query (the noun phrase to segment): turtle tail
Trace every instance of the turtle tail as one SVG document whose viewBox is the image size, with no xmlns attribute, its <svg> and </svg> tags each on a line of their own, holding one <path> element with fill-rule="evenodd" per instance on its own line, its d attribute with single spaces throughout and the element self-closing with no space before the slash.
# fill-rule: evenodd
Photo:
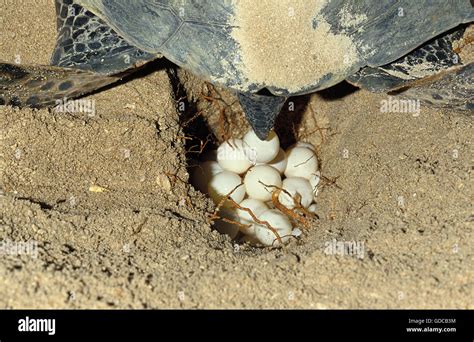
<svg viewBox="0 0 474 342">
<path fill-rule="evenodd" d="M 66 99 L 73 99 L 115 82 L 120 78 L 116 77 L 101 75 L 87 71 L 49 66 L 34 66 L 22 65 L 0 62 L 0 105 L 9 105 L 19 107 L 41 108 L 54 106 L 58 101 Z"/>
</svg>

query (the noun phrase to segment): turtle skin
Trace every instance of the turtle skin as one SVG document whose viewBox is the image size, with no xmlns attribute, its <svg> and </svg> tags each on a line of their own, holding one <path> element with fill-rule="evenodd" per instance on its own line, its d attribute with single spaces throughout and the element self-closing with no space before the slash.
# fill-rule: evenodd
<svg viewBox="0 0 474 342">
<path fill-rule="evenodd" d="M 459 26 L 474 21 L 474 11 L 470 0 L 454 0 L 450 1 L 372 0 L 350 1 L 346 0 L 308 1 L 309 6 L 322 5 L 308 24 L 316 31 L 325 23 L 330 28 L 326 36 L 346 37 L 354 48 L 356 57 L 344 66 L 336 64 L 293 88 L 255 78 L 243 70 L 246 60 L 241 41 L 233 33 L 244 24 L 238 20 L 239 2 L 220 0 L 183 1 L 179 0 L 56 0 L 57 24 L 58 35 L 50 66 L 31 66 L 0 63 L 0 104 L 36 107 L 53 106 L 57 99 L 78 97 L 115 82 L 133 72 L 146 63 L 163 56 L 178 65 L 214 83 L 218 83 L 235 91 L 250 123 L 259 137 L 263 140 L 273 127 L 275 119 L 288 97 L 310 93 L 330 87 L 345 79 L 352 83 L 372 91 L 397 92 L 405 96 L 415 96 L 429 104 L 472 110 L 472 87 L 465 81 L 472 79 L 472 60 L 456 60 L 452 42 L 464 34 L 465 27 Z M 364 20 L 347 19 L 347 13 L 359 13 Z M 282 32 L 295 39 L 304 38 L 300 32 Z M 317 42 L 322 48 L 333 41 L 324 39 Z M 270 49 L 262 39 L 261 49 Z M 426 72 L 422 76 L 415 71 L 421 68 Z M 292 77 L 291 66 L 288 70 L 288 82 Z M 281 29 L 276 21 L 275 30 Z"/>
</svg>

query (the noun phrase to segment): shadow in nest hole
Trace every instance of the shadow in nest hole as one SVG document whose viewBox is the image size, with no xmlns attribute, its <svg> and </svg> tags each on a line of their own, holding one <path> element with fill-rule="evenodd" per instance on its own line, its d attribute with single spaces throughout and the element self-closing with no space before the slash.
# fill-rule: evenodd
<svg viewBox="0 0 474 342">
<path fill-rule="evenodd" d="M 296 134 L 303 118 L 303 115 L 309 103 L 310 95 L 305 95 L 303 96 L 292 97 L 287 100 L 282 109 L 275 122 L 274 129 L 280 139 L 280 143 L 283 149 L 285 149 L 297 142 L 297 138 Z"/>
<path fill-rule="evenodd" d="M 312 94 L 307 94 L 305 95 L 291 97 L 287 100 L 275 123 L 275 129 L 280 139 L 282 147 L 286 148 L 296 143 L 297 139 L 296 133 L 303 120 L 303 116 L 309 104 Z M 335 101 L 343 98 L 359 90 L 360 89 L 344 81 L 336 85 L 327 89 L 318 92 L 322 100 L 327 101 Z"/>
<path fill-rule="evenodd" d="M 197 102 L 190 102 L 185 87 L 181 83 L 178 76 L 176 67 L 166 69 L 171 83 L 179 117 L 179 121 L 185 141 L 185 145 L 187 168 L 190 173 L 192 168 L 198 165 L 200 157 L 210 151 L 217 149 L 218 145 L 218 140 L 209 127 L 203 115 L 197 115 L 198 111 Z"/>
<path fill-rule="evenodd" d="M 326 101 L 333 101 L 341 99 L 354 93 L 360 90 L 358 87 L 352 85 L 346 81 L 343 81 L 329 88 L 319 91 L 318 94 Z"/>
</svg>

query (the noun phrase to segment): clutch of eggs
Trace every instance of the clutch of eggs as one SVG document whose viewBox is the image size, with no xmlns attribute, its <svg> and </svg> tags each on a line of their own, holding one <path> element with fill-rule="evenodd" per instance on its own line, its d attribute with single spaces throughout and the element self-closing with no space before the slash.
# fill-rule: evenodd
<svg viewBox="0 0 474 342">
<path fill-rule="evenodd" d="M 271 132 L 266 140 L 260 140 L 253 131 L 249 131 L 242 139 L 230 139 L 221 144 L 215 152 L 210 153 L 212 159 L 203 162 L 194 169 L 191 181 L 198 190 L 209 195 L 216 205 L 221 205 L 220 214 L 221 219 L 214 223 L 216 230 L 233 238 L 238 236 L 239 232 L 244 235 L 244 240 L 256 245 L 273 246 L 278 246 L 288 241 L 292 235 L 300 235 L 299 228 L 293 228 L 290 219 L 282 212 L 272 207 L 272 200 L 273 192 L 278 189 L 285 189 L 278 194 L 278 201 L 289 209 L 294 209 L 296 195 L 300 200 L 300 205 L 314 213 L 316 209 L 315 201 L 320 175 L 314 146 L 305 142 L 299 142 L 285 151 L 280 146 L 279 138 L 275 132 Z M 225 197 L 232 192 L 230 198 L 238 204 L 242 209 L 234 208 L 231 203 L 225 203 Z M 267 226 L 265 222 L 270 225 L 272 229 Z"/>
</svg>

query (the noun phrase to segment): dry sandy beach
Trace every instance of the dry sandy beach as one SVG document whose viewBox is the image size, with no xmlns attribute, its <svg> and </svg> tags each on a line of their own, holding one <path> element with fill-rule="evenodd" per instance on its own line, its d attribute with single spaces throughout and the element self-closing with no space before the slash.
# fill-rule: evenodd
<svg viewBox="0 0 474 342">
<path fill-rule="evenodd" d="M 176 110 L 177 94 L 161 62 L 155 62 L 133 78 L 87 97 L 95 102 L 95 115 L 0 107 L 1 138 L 0 143 L 0 238 L 4 246 L 0 261 L 0 308 L 474 308 L 474 248 L 472 195 L 473 121 L 466 113 L 421 107 L 419 114 L 381 112 L 381 105 L 387 96 L 338 88 L 295 100 L 298 109 L 282 118 L 294 125 L 297 136 L 318 146 L 323 175 L 328 179 L 319 196 L 317 218 L 299 241 L 293 241 L 285 248 L 272 250 L 240 245 L 212 230 L 207 217 L 215 209 L 211 201 L 192 187 L 188 180 L 189 148 L 186 143 L 183 119 Z M 9 1 L 0 3 L 0 60 L 28 64 L 47 64 L 55 43 L 55 13 L 53 0 L 30 1 L 27 6 L 18 6 Z M 218 94 L 193 76 L 180 72 L 189 100 L 198 102 L 188 111 L 204 110 L 203 118 L 219 139 L 224 134 L 219 119 L 219 103 L 201 100 L 203 92 Z M 233 105 L 227 109 L 227 133 L 238 137 L 247 128 L 240 107 Z M 8 253 L 5 244 L 33 243 L 37 255 Z M 358 243 L 358 253 L 340 255 L 327 247 L 348 242 Z M 280 123 L 283 141 L 290 145 L 292 133 L 287 123 Z"/>
</svg>

